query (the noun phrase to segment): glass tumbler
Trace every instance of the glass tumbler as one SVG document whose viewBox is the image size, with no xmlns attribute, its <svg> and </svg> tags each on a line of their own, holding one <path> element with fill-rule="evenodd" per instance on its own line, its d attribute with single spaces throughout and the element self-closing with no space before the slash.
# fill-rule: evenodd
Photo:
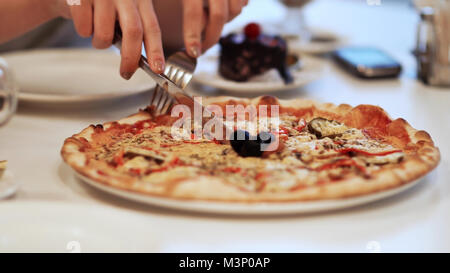
<svg viewBox="0 0 450 273">
<path fill-rule="evenodd" d="M 310 42 L 312 36 L 308 28 L 305 20 L 304 11 L 304 6 L 313 0 L 278 0 L 282 3 L 287 7 L 287 13 L 285 19 L 281 25 L 279 30 L 284 38 L 291 40 L 299 40 L 304 43 Z"/>
</svg>

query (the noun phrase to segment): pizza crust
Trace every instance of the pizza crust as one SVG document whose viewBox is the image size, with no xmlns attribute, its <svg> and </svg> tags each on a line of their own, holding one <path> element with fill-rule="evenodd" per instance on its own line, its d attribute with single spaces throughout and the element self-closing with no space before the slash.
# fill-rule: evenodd
<svg viewBox="0 0 450 273">
<path fill-rule="evenodd" d="M 89 127 L 67 139 L 62 147 L 61 154 L 65 162 L 80 174 L 96 182 L 127 191 L 154 196 L 190 200 L 199 200 L 245 202 L 289 202 L 349 198 L 392 189 L 419 179 L 436 167 L 440 160 L 440 153 L 427 132 L 414 129 L 403 119 L 391 120 L 387 113 L 380 107 L 368 105 L 361 105 L 353 107 L 347 104 L 336 105 L 328 103 L 317 103 L 313 101 L 300 99 L 292 100 L 280 100 L 271 96 L 264 96 L 252 99 L 247 99 L 228 97 L 219 97 L 204 99 L 204 105 L 215 104 L 223 106 L 227 104 L 262 105 L 279 105 L 281 113 L 300 113 L 305 118 L 311 118 L 319 116 L 341 122 L 348 126 L 361 129 L 370 128 L 382 135 L 399 148 L 416 151 L 415 155 L 400 163 L 380 169 L 374 176 L 368 179 L 358 176 L 353 177 L 348 180 L 286 192 L 254 192 L 246 191 L 230 185 L 216 177 L 206 176 L 200 176 L 195 179 L 181 180 L 168 178 L 165 182 L 158 185 L 151 185 L 140 182 L 137 178 L 119 174 L 115 172 L 105 163 L 98 162 L 94 165 L 87 162 L 83 149 L 90 142 L 95 131 L 109 128 L 114 122 Z M 146 109 L 116 122 L 120 124 L 132 124 L 136 122 L 153 118 L 150 111 Z"/>
</svg>

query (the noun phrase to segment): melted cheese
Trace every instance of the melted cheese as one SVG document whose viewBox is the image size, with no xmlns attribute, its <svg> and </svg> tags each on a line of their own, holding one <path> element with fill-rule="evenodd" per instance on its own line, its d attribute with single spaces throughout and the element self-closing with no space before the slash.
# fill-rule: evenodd
<svg viewBox="0 0 450 273">
<path fill-rule="evenodd" d="M 363 156 L 362 159 L 367 163 L 371 164 L 384 165 L 382 164 L 396 163 L 400 162 L 403 158 L 405 153 L 399 152 L 396 153 L 390 154 L 382 156 Z"/>
</svg>

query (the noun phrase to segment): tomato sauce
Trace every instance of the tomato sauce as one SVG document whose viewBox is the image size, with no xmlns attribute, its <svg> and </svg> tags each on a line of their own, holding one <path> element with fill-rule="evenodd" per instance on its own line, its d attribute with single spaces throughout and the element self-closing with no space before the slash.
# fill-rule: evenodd
<svg viewBox="0 0 450 273">
<path fill-rule="evenodd" d="M 375 153 L 373 153 L 358 149 L 354 148 L 343 148 L 345 149 L 341 149 L 335 150 L 338 152 L 343 154 L 347 154 L 353 152 L 353 153 L 357 153 L 369 156 L 383 156 L 395 153 L 402 152 L 402 150 L 396 150 L 386 151 Z"/>
</svg>

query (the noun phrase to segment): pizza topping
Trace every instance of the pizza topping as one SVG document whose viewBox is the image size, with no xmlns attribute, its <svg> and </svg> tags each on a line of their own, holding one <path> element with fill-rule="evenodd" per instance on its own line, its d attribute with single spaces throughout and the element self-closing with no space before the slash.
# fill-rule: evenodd
<svg viewBox="0 0 450 273">
<path fill-rule="evenodd" d="M 366 172 L 366 169 L 362 166 L 356 163 L 353 159 L 341 158 L 342 159 L 338 159 L 330 163 L 325 164 L 317 168 L 316 167 L 316 171 L 321 171 L 338 168 L 341 167 L 354 167 L 364 173 Z"/>
<path fill-rule="evenodd" d="M 266 179 L 269 175 L 269 173 L 265 172 L 259 172 L 255 175 L 254 179 L 255 177 L 255 180 L 262 180 Z"/>
<path fill-rule="evenodd" d="M 245 144 L 249 139 L 250 141 L 250 136 L 249 132 L 242 130 L 236 130 L 230 138 L 230 142 L 231 146 L 236 153 L 240 154 Z"/>
<path fill-rule="evenodd" d="M 302 155 L 301 153 L 300 159 L 302 162 L 307 163 L 307 164 L 312 162 L 314 159 L 312 155 L 311 154 L 303 153 Z"/>
<path fill-rule="evenodd" d="M 165 161 L 165 157 L 163 153 L 159 152 L 156 151 L 150 148 L 144 148 L 130 147 L 126 147 L 124 152 L 122 155 L 123 157 L 123 154 L 134 156 L 141 156 L 153 159 L 160 163 L 164 161 Z"/>
<path fill-rule="evenodd" d="M 402 161 L 404 157 L 404 153 L 402 152 L 396 152 L 398 153 L 393 153 L 382 156 L 369 156 L 363 157 L 363 160 L 368 163 L 371 164 L 379 165 L 383 165 L 391 163 L 398 163 Z"/>
<path fill-rule="evenodd" d="M 361 130 L 354 128 L 349 128 L 349 129 L 333 140 L 340 142 L 346 142 L 350 141 L 355 140 L 367 139 L 367 137 L 363 132 L 363 130 Z"/>
<path fill-rule="evenodd" d="M 308 131 L 313 134 L 317 136 L 317 138 L 321 138 L 328 137 L 333 138 L 337 136 L 342 135 L 344 132 L 348 130 L 348 127 L 336 121 L 323 118 L 319 117 L 312 120 L 308 123 Z"/>
<path fill-rule="evenodd" d="M 159 164 L 153 161 L 150 161 L 145 158 L 146 157 L 141 156 L 137 156 L 132 159 L 128 160 L 127 162 L 123 164 L 123 168 L 124 168 L 129 171 L 133 172 L 132 169 L 137 170 L 137 169 L 142 170 L 159 167 Z"/>
<path fill-rule="evenodd" d="M 98 174 L 102 176 L 107 176 L 107 172 L 106 174 L 105 172 L 101 170 L 97 170 L 97 174 Z"/>
<path fill-rule="evenodd" d="M 368 156 L 382 156 L 389 155 L 395 153 L 400 153 L 403 151 L 401 150 L 393 150 L 378 152 L 371 152 L 355 148 L 345 148 L 336 150 L 338 152 L 342 154 L 360 154 Z"/>
<path fill-rule="evenodd" d="M 123 165 L 124 163 L 124 158 L 123 160 L 124 152 L 123 150 L 122 150 L 120 150 L 113 158 L 114 163 L 118 166 Z"/>
<path fill-rule="evenodd" d="M 241 172 L 242 169 L 239 167 L 229 167 L 225 168 L 221 171 L 232 173 L 237 173 Z"/>
<path fill-rule="evenodd" d="M 156 168 L 147 169 L 145 173 L 146 174 L 148 175 L 153 173 L 162 172 L 168 171 L 169 169 L 181 166 L 187 166 L 177 157 L 175 157 L 160 166 L 155 166 Z"/>
<path fill-rule="evenodd" d="M 264 132 L 252 137 L 249 132 L 242 130 L 233 131 L 231 147 L 217 145 L 216 141 L 204 138 L 189 138 L 191 131 L 179 133 L 188 137 L 180 139 L 172 135 L 170 125 L 155 125 L 148 120 L 135 125 L 118 125 L 119 133 L 109 128 L 100 132 L 103 141 L 85 141 L 93 148 L 86 149 L 85 153 L 90 155 L 89 160 L 107 161 L 115 172 L 121 172 L 150 185 L 162 185 L 168 180 L 196 179 L 201 176 L 212 176 L 220 178 L 223 182 L 234 186 L 242 191 L 258 193 L 262 192 L 295 191 L 309 187 L 342 181 L 351 176 L 360 176 L 365 178 L 378 171 L 382 164 L 398 164 L 405 156 L 404 152 L 382 141 L 369 137 L 362 129 L 350 128 L 336 121 L 318 117 L 307 123 L 305 119 L 292 115 L 285 114 L 281 116 L 279 131 Z M 278 145 L 274 150 L 270 145 Z M 114 141 L 107 140 L 108 137 Z"/>
<path fill-rule="evenodd" d="M 251 136 L 249 132 L 242 130 L 236 130 L 233 134 L 232 139 L 231 137 L 230 143 L 234 151 L 243 157 L 259 157 L 262 155 L 261 146 L 260 142 L 257 139 L 257 137 Z"/>
<path fill-rule="evenodd" d="M 236 130 L 233 134 L 230 143 L 233 149 L 236 153 L 242 157 L 256 157 L 269 156 L 273 152 L 277 151 L 281 144 L 275 135 L 269 132 L 263 132 L 259 133 L 256 137 L 250 135 L 249 132 L 242 130 Z"/>
<path fill-rule="evenodd" d="M 129 171 L 133 174 L 139 176 L 141 175 L 142 171 L 141 169 L 135 168 L 130 168 L 130 169 Z"/>
<path fill-rule="evenodd" d="M 289 136 L 289 129 L 285 128 L 287 127 L 280 126 L 278 132 L 279 135 L 284 135 Z"/>
<path fill-rule="evenodd" d="M 295 130 L 299 131 L 297 132 L 302 132 L 307 126 L 308 125 L 305 119 L 301 118 L 298 123 L 298 125 L 299 126 L 295 127 Z"/>
<path fill-rule="evenodd" d="M 263 153 L 263 152 L 261 149 L 261 143 L 256 140 L 249 140 L 245 141 L 240 151 L 237 151 L 240 156 L 245 157 L 261 157 Z"/>
</svg>

